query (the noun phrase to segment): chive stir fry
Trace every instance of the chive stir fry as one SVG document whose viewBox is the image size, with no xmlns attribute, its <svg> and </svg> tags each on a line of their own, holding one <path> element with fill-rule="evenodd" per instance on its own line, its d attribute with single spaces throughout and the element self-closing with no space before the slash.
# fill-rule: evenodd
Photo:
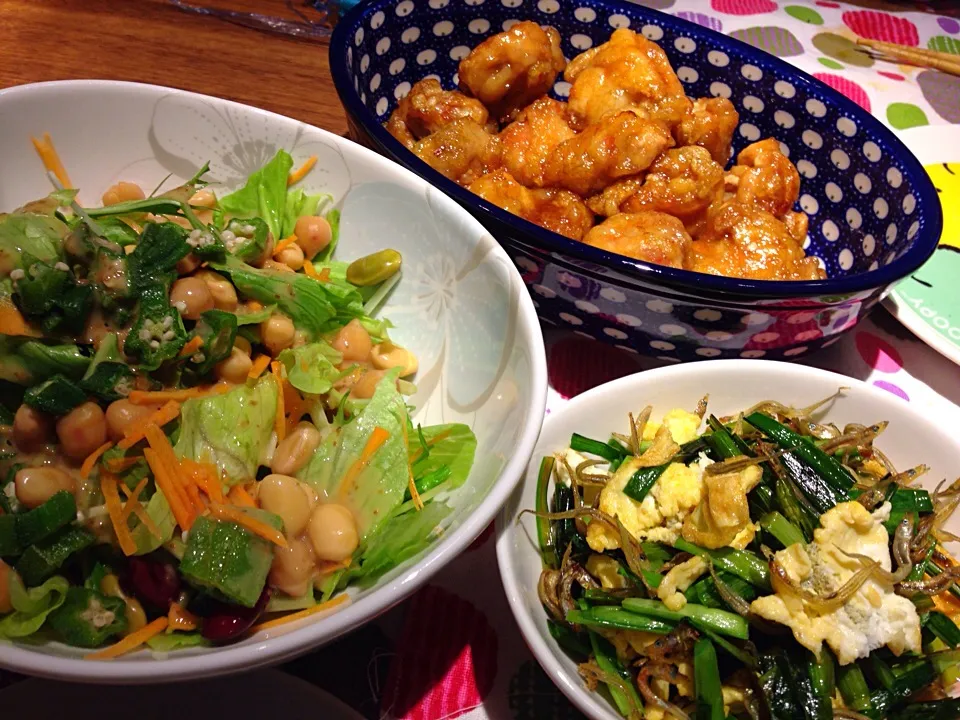
<svg viewBox="0 0 960 720">
<path fill-rule="evenodd" d="M 329 195 L 310 194 L 298 185 L 316 159 L 294 172 L 292 157 L 282 150 L 234 192 L 219 192 L 207 182 L 207 165 L 182 186 L 148 195 L 132 183 L 120 182 L 103 193 L 103 207 L 83 206 L 49 140 L 35 142 L 57 190 L 0 218 L 0 640 L 54 641 L 97 651 L 87 657 L 107 660 L 144 646 L 160 652 L 225 642 L 347 602 L 346 587 L 366 586 L 431 543 L 451 508 L 441 495 L 465 481 L 473 460 L 476 438 L 464 424 L 422 427 L 413 422 L 407 402 L 418 359 L 389 338 L 390 323 L 376 314 L 400 276 L 402 257 L 389 247 L 350 263 L 335 260 L 340 217 Z"/>
<path fill-rule="evenodd" d="M 887 424 L 837 426 L 816 421 L 817 410 L 837 396 L 800 410 L 774 401 L 763 402 L 732 417 L 708 415 L 706 397 L 692 413 L 676 408 L 654 423 L 650 406 L 629 419 L 629 431 L 604 440 L 573 434 L 569 448 L 543 459 L 538 477 L 535 516 L 543 567 L 537 588 L 553 638 L 577 663 L 587 687 L 604 692 L 623 716 L 631 718 L 826 720 L 832 717 L 911 720 L 943 720 L 960 717 L 960 701 L 947 694 L 960 676 L 960 567 L 942 545 L 957 538 L 942 528 L 960 501 L 960 481 L 931 493 L 914 485 L 927 467 L 898 471 L 874 443 Z"/>
</svg>

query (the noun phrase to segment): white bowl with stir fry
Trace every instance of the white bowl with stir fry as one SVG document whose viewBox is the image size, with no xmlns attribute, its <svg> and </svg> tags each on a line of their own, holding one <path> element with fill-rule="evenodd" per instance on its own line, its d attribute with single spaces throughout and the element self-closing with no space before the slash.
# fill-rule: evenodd
<svg viewBox="0 0 960 720">
<path fill-rule="evenodd" d="M 749 360 L 721 361 L 652 370 L 609 383 L 575 398 L 546 420 L 525 480 L 498 517 L 498 557 L 507 597 L 527 643 L 550 678 L 588 717 L 805 718 L 936 718 L 957 716 L 956 681 L 960 674 L 960 588 L 951 550 L 955 550 L 958 441 L 948 431 L 960 418 L 946 409 L 938 415 L 856 380 L 805 366 Z"/>
<path fill-rule="evenodd" d="M 85 80 L 20 87 L 0 92 L 0 157 L 0 421 L 0 666 L 36 675 L 108 683 L 170 681 L 240 671 L 293 657 L 349 631 L 400 601 L 467 545 L 489 524 L 522 473 L 544 415 L 546 376 L 542 338 L 533 306 L 512 263 L 484 229 L 461 208 L 408 171 L 344 139 L 287 118 L 226 101 L 153 86 Z"/>
</svg>

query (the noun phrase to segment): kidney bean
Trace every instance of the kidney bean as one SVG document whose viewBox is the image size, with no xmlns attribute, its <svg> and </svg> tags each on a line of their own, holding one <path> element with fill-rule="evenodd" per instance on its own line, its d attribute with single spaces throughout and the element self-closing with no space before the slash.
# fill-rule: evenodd
<svg viewBox="0 0 960 720">
<path fill-rule="evenodd" d="M 153 608 L 166 612 L 171 604 L 178 599 L 181 588 L 181 582 L 175 567 L 170 563 L 156 561 L 141 557 L 130 557 L 128 563 L 129 573 L 127 581 L 131 591 L 136 597 Z"/>
<path fill-rule="evenodd" d="M 218 605 L 209 616 L 204 619 L 202 630 L 202 634 L 204 638 L 216 643 L 224 643 L 234 640 L 246 632 L 253 626 L 265 609 L 269 600 L 270 593 L 269 589 L 265 587 L 254 608 L 247 608 L 223 603 Z"/>
</svg>

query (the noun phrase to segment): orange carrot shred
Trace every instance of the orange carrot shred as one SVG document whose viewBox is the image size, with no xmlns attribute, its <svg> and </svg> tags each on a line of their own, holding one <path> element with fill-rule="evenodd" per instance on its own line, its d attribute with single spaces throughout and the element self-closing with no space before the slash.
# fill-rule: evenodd
<svg viewBox="0 0 960 720">
<path fill-rule="evenodd" d="M 408 489 L 415 507 L 417 511 L 423 510 L 424 504 L 416 487 L 415 481 L 412 469 L 412 465 L 407 457 Z M 408 448 L 408 434 L 406 421 L 403 424 L 403 432 L 404 446 Z"/>
<path fill-rule="evenodd" d="M 46 169 L 54 174 L 64 188 L 72 188 L 72 184 L 68 175 L 56 150 L 51 137 L 49 133 L 44 133 L 42 139 L 30 138 Z"/>
<path fill-rule="evenodd" d="M 198 617 L 176 602 L 172 602 L 168 612 L 168 630 L 189 632 L 197 629 L 199 622 Z"/>
<path fill-rule="evenodd" d="M 152 424 L 161 427 L 165 425 L 178 417 L 180 413 L 180 404 L 174 400 L 169 400 L 160 408 L 153 413 L 141 424 L 126 434 L 122 440 L 118 443 L 118 447 L 125 450 L 130 448 L 139 442 L 144 439 L 144 434 L 146 427 Z M 138 391 L 132 391 L 132 395 Z"/>
<path fill-rule="evenodd" d="M 242 507 L 256 508 L 257 505 L 253 498 L 242 485 L 237 485 L 232 488 L 228 494 L 228 498 L 232 504 Z"/>
<path fill-rule="evenodd" d="M 0 301 L 0 333 L 11 336 L 41 337 L 41 333 L 30 326 L 18 308 L 7 298 Z"/>
<path fill-rule="evenodd" d="M 312 263 L 309 259 L 305 259 L 303 266 L 304 271 L 306 275 L 314 279 L 319 279 L 319 275 Z"/>
<path fill-rule="evenodd" d="M 210 508 L 211 514 L 219 520 L 232 522 L 280 547 L 288 547 L 288 543 L 283 533 L 267 524 L 256 519 L 236 508 L 211 502 Z"/>
<path fill-rule="evenodd" d="M 104 496 L 106 506 L 120 547 L 125 555 L 130 556 L 136 552 L 136 544 L 130 532 L 126 518 L 123 514 L 118 488 L 118 481 L 115 475 L 104 473 L 101 477 L 101 490 Z"/>
<path fill-rule="evenodd" d="M 85 656 L 86 660 L 111 660 L 138 648 L 152 638 L 164 631 L 168 624 L 168 617 L 160 617 L 138 630 L 125 637 L 113 645 Z"/>
<path fill-rule="evenodd" d="M 259 378 L 270 364 L 271 360 L 269 356 L 262 354 L 255 359 L 251 368 L 247 375 L 251 379 Z"/>
<path fill-rule="evenodd" d="M 281 362 L 275 361 L 271 363 L 271 371 L 278 384 L 278 393 L 277 404 L 274 421 L 274 430 L 277 436 L 277 441 L 280 442 L 285 438 L 286 434 L 284 391 L 286 382 L 283 377 Z"/>
<path fill-rule="evenodd" d="M 190 530 L 194 516 L 192 499 L 189 495 L 180 478 L 180 465 L 166 436 L 157 425 L 147 425 L 145 433 L 150 449 L 155 453 L 161 472 L 165 475 L 166 481 L 172 492 L 176 494 L 181 507 L 186 525 L 181 524 L 182 530 Z"/>
<path fill-rule="evenodd" d="M 432 438 L 426 441 L 426 446 L 429 448 L 450 436 L 452 429 L 447 429 L 442 431 Z M 411 460 L 411 464 L 415 464 L 421 457 L 423 453 L 423 448 L 420 446 Z"/>
<path fill-rule="evenodd" d="M 149 391 L 134 390 L 129 394 L 128 398 L 132 404 L 150 404 L 169 401 L 184 401 L 190 399 L 223 394 L 232 389 L 231 385 L 224 383 L 218 383 L 211 386 L 175 390 Z"/>
<path fill-rule="evenodd" d="M 81 478 L 85 479 L 88 478 L 97 462 L 104 453 L 113 446 L 113 443 L 108 441 L 101 445 L 88 456 L 83 462 L 81 466 L 80 473 Z"/>
<path fill-rule="evenodd" d="M 341 482 L 339 493 L 341 497 L 345 496 L 351 483 L 360 475 L 369 463 L 373 456 L 389 437 L 389 432 L 377 425 L 371 434 L 357 461 L 355 461 L 345 474 Z"/>
<path fill-rule="evenodd" d="M 192 520 L 192 514 L 186 508 L 176 488 L 168 476 L 167 471 L 157 454 L 152 449 L 148 448 L 143 451 L 147 461 L 152 471 L 157 485 L 169 504 L 177 524 L 183 529 L 190 527 Z"/>
<path fill-rule="evenodd" d="M 181 358 L 190 356 L 203 347 L 204 342 L 203 338 L 198 335 L 194 335 L 182 348 L 179 354 Z"/>
<path fill-rule="evenodd" d="M 290 246 L 296 242 L 298 238 L 295 234 L 292 234 L 286 238 L 285 238 L 278 243 L 274 248 L 273 252 L 273 256 L 277 255 L 283 250 Z"/>
<path fill-rule="evenodd" d="M 139 462 L 142 458 L 142 456 L 127 456 L 125 457 L 120 457 L 107 459 L 102 463 L 106 470 L 115 473 L 121 473 L 131 468 Z"/>
<path fill-rule="evenodd" d="M 255 625 L 250 630 L 251 633 L 255 633 L 273 628 L 308 617 L 320 612 L 331 609 L 349 601 L 349 595 L 342 594 L 328 601 L 303 610 Z"/>
<path fill-rule="evenodd" d="M 255 300 L 249 300 L 246 304 L 247 310 L 250 312 L 256 312 L 262 310 L 264 306 L 259 302 Z"/>
<path fill-rule="evenodd" d="M 330 278 L 330 267 L 326 267 L 321 270 L 317 279 L 324 283 L 329 282 Z"/>
<path fill-rule="evenodd" d="M 289 186 L 294 184 L 304 178 L 315 165 L 317 161 L 317 156 L 313 155 L 306 160 L 300 168 L 290 173 L 287 180 L 287 185 Z"/>
<path fill-rule="evenodd" d="M 145 488 L 148 482 L 148 478 L 144 477 L 132 491 L 123 483 L 118 484 L 120 487 L 127 500 L 122 509 L 122 517 L 124 521 L 133 513 L 135 506 L 139 504 L 139 497 Z"/>
</svg>

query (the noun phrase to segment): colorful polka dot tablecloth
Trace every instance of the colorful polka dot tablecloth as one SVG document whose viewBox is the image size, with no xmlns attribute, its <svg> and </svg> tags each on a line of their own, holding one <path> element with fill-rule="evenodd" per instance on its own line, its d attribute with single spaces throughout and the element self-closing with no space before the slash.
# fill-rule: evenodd
<svg viewBox="0 0 960 720">
<path fill-rule="evenodd" d="M 497 567 L 492 526 L 459 558 L 404 604 L 343 640 L 285 666 L 286 670 L 331 692 L 367 718 L 417 720 L 469 719 L 552 720 L 581 717 L 541 670 L 526 647 L 507 604 Z M 855 4 L 807 0 L 642 0 L 640 4 L 670 13 L 730 35 L 782 57 L 829 84 L 896 129 L 960 122 L 960 79 L 939 72 L 877 61 L 854 43 L 859 36 L 960 54 L 960 3 L 860 1 Z M 885 311 L 881 309 L 841 341 L 804 362 L 866 381 L 940 416 L 960 416 L 960 369 L 918 340 Z M 547 330 L 550 386 L 548 414 L 576 395 L 609 380 L 656 366 L 657 362 L 573 334 Z M 0 672 L 0 687 L 16 679 L 11 674 Z"/>
</svg>

